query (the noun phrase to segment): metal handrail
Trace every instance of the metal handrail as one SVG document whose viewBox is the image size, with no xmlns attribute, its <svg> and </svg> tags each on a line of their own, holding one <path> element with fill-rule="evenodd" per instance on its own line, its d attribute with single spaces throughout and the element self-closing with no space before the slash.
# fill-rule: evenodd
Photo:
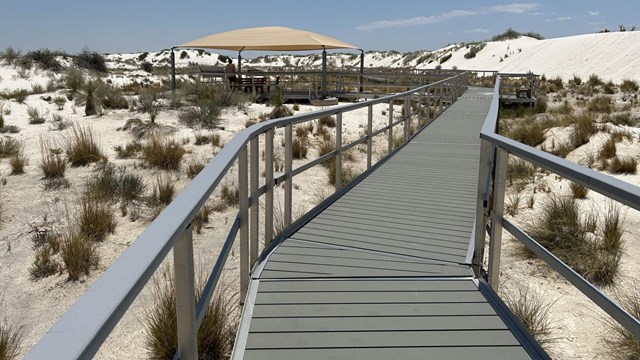
<svg viewBox="0 0 640 360">
<path fill-rule="evenodd" d="M 190 183 L 160 214 L 51 328 L 26 356 L 26 359 L 64 359 L 91 358 L 96 352 L 170 251 L 173 249 L 174 259 L 179 352 L 182 358 L 197 358 L 196 337 L 197 329 L 237 234 L 240 233 L 241 279 L 241 297 L 243 297 L 249 278 L 248 271 L 257 258 L 258 232 L 258 196 L 266 195 L 265 205 L 273 207 L 273 190 L 275 183 L 273 176 L 273 136 L 276 128 L 285 128 L 285 213 L 286 225 L 291 224 L 291 195 L 293 174 L 291 145 L 293 125 L 327 116 L 337 115 L 337 123 L 341 122 L 343 113 L 365 107 L 369 107 L 368 144 L 368 167 L 371 162 L 371 113 L 373 104 L 389 103 L 389 153 L 392 149 L 393 119 L 393 101 L 400 99 L 405 102 L 405 141 L 413 114 L 409 105 L 413 94 L 422 94 L 435 87 L 440 112 L 462 94 L 468 80 L 468 73 L 461 73 L 455 76 L 405 92 L 362 102 L 258 123 L 236 134 Z M 237 159 L 239 164 L 240 210 L 206 285 L 199 304 L 195 304 L 193 251 L 191 223 Z M 266 184 L 260 188 L 257 183 L 258 137 L 265 135 Z M 341 130 L 336 135 L 336 188 L 340 187 L 340 153 L 348 146 L 341 143 Z M 249 167 L 247 148 L 250 148 L 252 160 Z M 251 205 L 251 218 L 248 210 Z"/>
<path fill-rule="evenodd" d="M 481 225 L 476 224 L 476 230 L 481 226 L 482 231 L 476 232 L 474 262 L 477 267 L 481 265 L 486 234 L 484 230 L 488 221 L 491 222 L 489 238 L 489 260 L 488 275 L 490 285 L 497 290 L 499 283 L 501 235 L 502 229 L 506 230 L 544 261 L 632 334 L 640 339 L 640 321 L 634 317 L 559 259 L 515 225 L 504 218 L 503 213 L 506 171 L 508 155 L 513 155 L 572 181 L 583 185 L 592 190 L 640 211 L 640 188 L 626 182 L 574 163 L 505 137 L 496 133 L 499 105 L 500 73 L 494 88 L 492 103 L 480 133 L 482 148 L 478 189 L 484 189 L 486 183 L 493 179 L 493 206 L 489 214 L 487 210 L 487 204 L 481 202 L 483 197 L 479 194 L 477 207 L 478 211 L 476 219 Z M 493 156 L 488 153 L 492 147 L 496 147 L 496 160 L 492 160 Z"/>
</svg>

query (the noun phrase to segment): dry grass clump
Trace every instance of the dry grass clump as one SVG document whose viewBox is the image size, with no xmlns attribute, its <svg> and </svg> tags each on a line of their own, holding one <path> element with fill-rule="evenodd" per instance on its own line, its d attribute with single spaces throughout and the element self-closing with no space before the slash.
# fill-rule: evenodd
<svg viewBox="0 0 640 360">
<path fill-rule="evenodd" d="M 22 329 L 19 327 L 12 326 L 7 324 L 3 322 L 4 323 L 0 323 L 0 360 L 12 360 L 17 359 L 20 349 L 23 336 Z"/>
<path fill-rule="evenodd" d="M 524 289 L 518 289 L 518 294 L 507 294 L 504 298 L 507 305 L 511 311 L 525 328 L 541 346 L 545 346 L 555 341 L 551 336 L 553 328 L 553 319 L 551 314 L 551 310 L 556 301 L 550 302 L 541 294 L 528 287 Z"/>
<path fill-rule="evenodd" d="M 607 344 L 608 351 L 612 358 L 630 360 L 635 360 L 640 359 L 640 339 L 636 337 L 613 319 L 608 319 L 605 324 L 609 328 L 611 336 L 607 336 L 605 340 Z M 637 319 L 640 319 L 640 292 L 636 289 L 625 289 L 625 292 L 617 296 L 618 303 L 631 315 Z"/>
<path fill-rule="evenodd" d="M 113 164 L 105 164 L 98 172 L 95 176 L 88 180 L 85 186 L 84 196 L 93 199 L 105 202 L 118 201 L 122 201 L 121 209 L 125 215 L 127 206 L 131 204 L 137 204 L 141 202 L 146 189 L 146 185 L 142 177 L 138 175 L 127 173 L 124 168 L 116 169 Z"/>
<path fill-rule="evenodd" d="M 29 124 L 42 124 L 46 122 L 46 119 L 41 115 L 40 111 L 36 108 L 31 106 L 27 106 L 27 114 L 29 118 Z"/>
<path fill-rule="evenodd" d="M 541 212 L 525 227 L 530 236 L 554 254 L 589 281 L 599 285 L 611 285 L 617 274 L 622 250 L 610 246 L 609 241 L 604 239 L 604 234 L 588 234 L 594 230 L 590 222 L 581 218 L 581 207 L 573 197 L 551 196 L 546 201 Z M 616 218 L 611 214 L 616 208 L 610 208 L 607 216 L 618 221 L 617 227 L 622 228 L 620 217 Z M 525 249 L 524 254 L 532 255 L 529 251 Z"/>
<path fill-rule="evenodd" d="M 5 158 L 11 157 L 15 156 L 19 154 L 23 148 L 23 143 L 19 140 L 10 137 L 4 138 L 0 137 L 0 159 Z"/>
<path fill-rule="evenodd" d="M 66 151 L 68 159 L 72 166 L 84 166 L 90 163 L 97 162 L 103 159 L 104 157 L 94 138 L 93 132 L 90 126 L 83 126 L 75 123 L 72 127 L 72 134 L 67 138 L 66 145 Z"/>
<path fill-rule="evenodd" d="M 157 359 L 171 359 L 178 349 L 177 322 L 176 309 L 175 286 L 172 274 L 166 269 L 162 275 L 162 279 L 154 278 L 152 292 L 154 300 L 154 306 L 145 313 L 143 322 L 145 327 L 145 348 L 150 358 Z M 222 291 L 213 297 L 213 301 L 208 306 L 201 325 L 198 331 L 197 339 L 199 359 L 226 359 L 230 357 L 234 342 L 237 325 L 237 320 L 234 316 L 235 308 L 233 296 L 224 296 Z M 199 301 L 202 286 L 198 286 L 195 296 Z"/>
<path fill-rule="evenodd" d="M 292 145 L 292 155 L 294 159 L 300 159 L 305 158 L 307 157 L 308 149 L 308 142 L 306 138 L 307 137 L 299 138 L 301 137 L 297 137 L 293 140 Z"/>
<path fill-rule="evenodd" d="M 128 143 L 123 147 L 119 145 L 115 146 L 114 149 L 117 153 L 117 157 L 121 159 L 126 159 L 134 157 L 142 150 L 142 144 L 138 141 L 133 141 Z"/>
<path fill-rule="evenodd" d="M 637 126 L 638 122 L 637 118 L 634 118 L 631 113 L 632 112 L 620 112 L 610 115 L 606 115 L 602 120 L 613 123 L 615 125 L 622 126 L 620 125 L 633 126 Z"/>
<path fill-rule="evenodd" d="M 113 211 L 107 203 L 88 197 L 82 197 L 80 203 L 80 211 L 77 218 L 79 230 L 82 236 L 92 241 L 103 241 L 107 234 L 113 234 L 117 224 Z"/>
<path fill-rule="evenodd" d="M 196 215 L 192 223 L 193 227 L 197 234 L 201 234 L 202 230 L 205 225 L 209 223 L 209 217 L 214 208 L 211 204 L 205 204 Z"/>
<path fill-rule="evenodd" d="M 517 141 L 533 147 L 537 146 L 543 143 L 546 139 L 545 130 L 540 123 L 531 117 L 518 121 L 518 122 L 509 128 L 507 136 Z"/>
<path fill-rule="evenodd" d="M 192 179 L 201 172 L 204 168 L 206 164 L 202 162 L 195 158 L 191 158 L 191 159 L 186 165 L 186 172 L 188 177 Z"/>
<path fill-rule="evenodd" d="M 11 168 L 11 175 L 17 175 L 24 174 L 24 168 L 28 163 L 28 158 L 21 151 L 21 153 L 11 157 L 9 161 Z"/>
<path fill-rule="evenodd" d="M 165 139 L 158 136 L 153 136 L 144 143 L 143 143 L 141 148 L 143 161 L 146 161 L 149 166 L 167 170 L 179 170 L 181 161 L 186 152 L 184 148 L 180 143 L 173 139 Z"/>
<path fill-rule="evenodd" d="M 47 138 L 40 138 L 39 146 L 42 157 L 39 166 L 45 179 L 62 179 L 66 170 L 67 165 L 67 161 L 62 155 L 62 150 L 56 147 L 56 144 Z"/>
<path fill-rule="evenodd" d="M 66 270 L 67 270 L 69 280 L 74 281 L 79 280 L 82 275 L 89 275 L 91 269 L 97 268 L 99 261 L 99 256 L 95 247 L 95 243 L 78 229 L 72 226 L 62 236 L 60 247 L 60 254 Z"/>
<path fill-rule="evenodd" d="M 220 196 L 221 198 L 221 202 L 227 206 L 232 207 L 237 207 L 239 204 L 239 187 L 234 183 L 228 182 L 223 184 L 221 188 L 221 192 Z"/>
<path fill-rule="evenodd" d="M 608 170 L 612 173 L 617 174 L 636 174 L 637 170 L 638 163 L 636 159 L 632 157 L 628 156 L 615 156 L 610 159 L 606 168 Z"/>
<path fill-rule="evenodd" d="M 586 199 L 588 192 L 589 192 L 589 188 L 580 184 L 571 181 L 570 186 L 569 185 L 573 198 L 578 199 Z"/>
<path fill-rule="evenodd" d="M 149 221 L 155 219 L 161 212 L 173 199 L 176 193 L 175 185 L 170 176 L 158 176 L 154 185 L 151 190 L 151 194 L 145 199 L 146 204 L 151 210 L 149 217 Z"/>
<path fill-rule="evenodd" d="M 616 143 L 622 142 L 624 140 L 632 141 L 633 139 L 633 135 L 630 131 L 621 129 L 616 129 L 611 132 L 611 139 Z"/>
<path fill-rule="evenodd" d="M 61 266 L 55 258 L 54 260 L 54 255 L 58 254 L 60 250 L 61 239 L 61 235 L 48 229 L 43 230 L 39 229 L 34 229 L 32 236 L 33 247 L 36 252 L 34 261 L 29 271 L 33 280 L 50 276 L 61 271 Z"/>
<path fill-rule="evenodd" d="M 341 170 L 341 182 L 342 186 L 346 185 L 353 180 L 358 176 L 353 166 L 342 163 Z M 328 166 L 328 181 L 330 185 L 336 185 L 336 163 L 335 159 L 327 160 Z"/>
<path fill-rule="evenodd" d="M 336 120 L 334 116 L 322 116 L 318 121 L 318 126 L 325 126 L 331 128 L 335 128 L 336 126 Z"/>
<path fill-rule="evenodd" d="M 615 156 L 617 152 L 616 143 L 613 138 L 610 138 L 604 143 L 603 144 L 598 152 L 598 160 L 607 160 Z"/>
<path fill-rule="evenodd" d="M 204 134 L 200 132 L 198 132 L 194 134 L 195 138 L 194 146 L 195 145 L 199 145 L 197 146 L 204 145 L 205 145 L 211 142 L 212 135 Z"/>
<path fill-rule="evenodd" d="M 189 127 L 196 128 L 194 127 L 213 128 L 219 125 L 220 119 L 220 115 L 222 110 L 220 105 L 215 101 L 208 99 L 200 100 L 194 107 L 189 107 L 181 111 L 179 115 L 179 121 Z"/>
<path fill-rule="evenodd" d="M 608 114 L 613 111 L 613 107 L 611 103 L 611 98 L 604 96 L 596 96 L 589 101 L 586 108 L 590 111 L 598 113 L 604 113 Z"/>
<path fill-rule="evenodd" d="M 516 157 L 510 157 L 508 163 L 507 167 L 506 180 L 509 185 L 511 185 L 515 183 L 520 184 L 526 184 L 531 183 L 534 179 L 535 174 L 536 170 L 534 166 L 530 163 L 526 161 Z"/>
<path fill-rule="evenodd" d="M 625 93 L 630 93 L 637 92 L 639 88 L 638 84 L 636 81 L 628 79 L 624 79 L 620 86 L 621 91 Z"/>
<path fill-rule="evenodd" d="M 595 120 L 592 114 L 584 112 L 584 113 L 577 115 L 572 115 L 567 117 L 566 121 L 573 124 L 573 131 L 570 136 L 570 142 L 573 148 L 577 148 L 589 142 L 591 136 L 597 133 L 597 128 L 595 125 Z"/>
</svg>

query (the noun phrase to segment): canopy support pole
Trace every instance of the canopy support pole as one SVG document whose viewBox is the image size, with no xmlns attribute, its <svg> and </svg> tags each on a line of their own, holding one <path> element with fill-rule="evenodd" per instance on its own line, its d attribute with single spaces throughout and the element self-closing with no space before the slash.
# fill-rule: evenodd
<svg viewBox="0 0 640 360">
<path fill-rule="evenodd" d="M 172 92 L 174 92 L 175 94 L 176 86 L 176 73 L 175 60 L 175 56 L 174 51 L 175 47 L 172 47 L 171 50 L 171 54 L 170 58 L 171 62 L 171 72 L 172 88 Z"/>
<path fill-rule="evenodd" d="M 322 97 L 326 99 L 327 93 L 327 55 L 325 46 L 323 46 L 322 59 Z"/>
<path fill-rule="evenodd" d="M 244 48 L 238 51 L 238 61 L 237 59 L 238 67 L 238 79 L 242 78 L 241 77 L 241 66 L 242 68 L 241 62 L 242 58 L 241 53 Z"/>
</svg>

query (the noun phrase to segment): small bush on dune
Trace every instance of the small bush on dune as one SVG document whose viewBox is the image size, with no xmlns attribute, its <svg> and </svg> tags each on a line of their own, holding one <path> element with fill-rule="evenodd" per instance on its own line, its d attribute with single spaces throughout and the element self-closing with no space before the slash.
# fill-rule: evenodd
<svg viewBox="0 0 640 360">
<path fill-rule="evenodd" d="M 137 155 L 142 149 L 142 144 L 138 141 L 135 141 L 128 143 L 123 147 L 118 145 L 114 147 L 118 158 L 123 159 L 131 158 Z"/>
<path fill-rule="evenodd" d="M 221 107 L 214 101 L 210 100 L 205 100 L 207 101 L 200 102 L 194 107 L 183 109 L 179 115 L 179 121 L 185 125 L 193 128 L 197 127 L 208 128 L 215 128 L 220 122 Z"/>
<path fill-rule="evenodd" d="M 594 74 L 591 74 L 588 79 L 587 84 L 593 88 L 594 87 L 603 85 L 603 82 L 598 75 Z"/>
<path fill-rule="evenodd" d="M 78 67 L 97 72 L 102 73 L 108 72 L 104 56 L 96 52 L 93 52 L 85 48 L 82 52 L 76 55 L 74 59 L 74 62 Z"/>
<path fill-rule="evenodd" d="M 187 167 L 186 172 L 188 177 L 192 179 L 200 173 L 205 166 L 205 163 L 202 162 L 194 158 L 193 158 L 187 163 Z"/>
<path fill-rule="evenodd" d="M 77 92 L 83 88 L 85 83 L 85 79 L 84 75 L 82 71 L 75 67 L 70 67 L 67 71 L 65 78 L 65 83 L 66 87 L 72 91 L 73 93 Z"/>
<path fill-rule="evenodd" d="M 622 113 L 618 113 L 611 115 L 613 116 L 607 116 L 606 119 L 607 120 L 612 123 L 619 126 L 621 125 L 632 126 L 637 126 L 638 120 L 632 116 L 633 115 L 629 112 L 620 112 Z"/>
<path fill-rule="evenodd" d="M 357 174 L 352 166 L 343 163 L 341 169 L 341 182 L 342 186 L 346 185 L 357 177 Z M 336 163 L 335 158 L 325 162 L 329 165 L 327 166 L 328 172 L 328 181 L 330 185 L 336 185 Z"/>
<path fill-rule="evenodd" d="M 18 103 L 23 104 L 29 94 L 27 90 L 21 89 L 17 89 L 12 92 L 10 96 L 18 102 Z"/>
<path fill-rule="evenodd" d="M 42 124 L 47 121 L 46 120 L 40 113 L 38 109 L 34 107 L 30 106 L 27 106 L 27 114 L 29 118 L 29 124 Z"/>
<path fill-rule="evenodd" d="M 18 327 L 11 326 L 5 323 L 0 323 L 0 359 L 5 360 L 12 360 L 17 359 L 19 354 L 23 336 L 22 329 Z"/>
<path fill-rule="evenodd" d="M 506 180 L 508 184 L 519 183 L 529 183 L 533 181 L 535 173 L 535 167 L 530 163 L 524 160 L 518 158 L 510 157 L 507 167 Z"/>
<path fill-rule="evenodd" d="M 577 148 L 589 142 L 591 136 L 597 133 L 597 129 L 595 125 L 595 120 L 592 114 L 588 113 L 584 113 L 577 115 L 573 115 L 567 116 L 566 123 L 573 123 L 573 131 L 570 136 L 570 141 L 573 148 Z"/>
<path fill-rule="evenodd" d="M 75 123 L 72 127 L 72 132 L 66 142 L 66 150 L 68 159 L 73 166 L 85 166 L 91 163 L 100 161 L 104 157 L 94 138 L 93 129 L 89 126 L 83 126 Z"/>
<path fill-rule="evenodd" d="M 94 242 L 77 229 L 71 227 L 66 233 L 62 235 L 62 239 L 60 247 L 60 252 L 62 260 L 67 271 L 69 280 L 76 281 L 80 279 L 83 275 L 88 276 L 91 269 L 97 268 L 99 261 L 99 256 L 95 247 Z"/>
<path fill-rule="evenodd" d="M 129 109 L 129 104 L 121 90 L 116 88 L 112 85 L 100 82 L 95 95 L 98 100 L 103 107 L 110 109 Z"/>
<path fill-rule="evenodd" d="M 607 160 L 615 156 L 616 156 L 617 150 L 615 141 L 611 138 L 610 138 L 603 144 L 598 153 L 598 160 Z"/>
<path fill-rule="evenodd" d="M 6 64 L 8 65 L 12 65 L 14 61 L 20 57 L 21 55 L 21 51 L 19 50 L 14 49 L 12 46 L 8 46 L 5 51 L 1 54 L 0 53 L 0 58 L 5 60 Z"/>
<path fill-rule="evenodd" d="M 594 112 L 599 113 L 605 113 L 609 114 L 613 111 L 613 107 L 609 98 L 605 96 L 597 96 L 592 98 L 587 105 L 587 109 Z"/>
<path fill-rule="evenodd" d="M 236 184 L 230 183 L 226 183 L 222 185 L 221 192 L 221 201 L 228 206 L 234 207 L 238 206 L 239 202 L 239 190 Z"/>
<path fill-rule="evenodd" d="M 25 58 L 31 60 L 44 70 L 48 70 L 52 71 L 57 72 L 62 70 L 62 66 L 55 57 L 65 54 L 53 52 L 46 48 L 33 51 L 29 52 L 25 54 Z"/>
<path fill-rule="evenodd" d="M 8 137 L 6 138 L 0 137 L 0 159 L 5 158 L 16 156 L 20 153 L 24 146 L 22 142 L 13 138 Z"/>
<path fill-rule="evenodd" d="M 107 234 L 113 234 L 117 224 L 112 210 L 109 205 L 101 201 L 91 198 L 85 197 L 81 199 L 81 204 L 80 212 L 78 216 L 78 222 L 79 230 L 83 236 L 92 241 L 103 241 Z"/>
<path fill-rule="evenodd" d="M 144 314 L 145 332 L 145 347 L 149 356 L 155 359 L 169 359 L 173 357 L 178 348 L 176 305 L 174 280 L 172 274 L 165 270 L 161 279 L 154 279 L 152 294 L 154 299 L 154 306 Z M 208 307 L 201 325 L 198 331 L 198 353 L 200 359 L 227 359 L 231 356 L 237 325 L 237 321 L 233 318 L 234 308 L 232 298 L 218 293 Z M 195 296 L 197 302 L 203 286 L 198 286 Z"/>
<path fill-rule="evenodd" d="M 621 157 L 619 156 L 614 156 L 609 162 L 607 168 L 611 173 L 618 174 L 636 174 L 637 170 L 638 163 L 636 159 L 628 156 Z"/>
<path fill-rule="evenodd" d="M 11 175 L 17 175 L 24 174 L 24 168 L 28 163 L 28 159 L 24 154 L 22 151 L 20 153 L 11 157 L 9 161 L 11 168 Z"/>
<path fill-rule="evenodd" d="M 586 199 L 589 189 L 587 187 L 577 183 L 573 182 L 570 183 L 570 188 L 573 198 L 578 199 Z"/>
<path fill-rule="evenodd" d="M 35 258 L 33 263 L 29 271 L 32 279 L 37 279 L 47 277 L 56 274 L 60 269 L 60 265 L 53 258 L 54 253 L 51 247 L 47 245 L 39 247 L 35 249 Z"/>
<path fill-rule="evenodd" d="M 518 289 L 518 294 L 509 294 L 504 297 L 507 305 L 515 316 L 541 346 L 544 346 L 553 342 L 551 335 L 553 327 L 553 322 L 551 310 L 556 301 L 550 302 L 539 293 L 528 287 L 524 289 Z"/>
<path fill-rule="evenodd" d="M 322 116 L 318 121 L 318 125 L 319 127 L 324 126 L 331 128 L 335 128 L 336 126 L 336 121 L 335 117 L 331 116 Z"/>
<path fill-rule="evenodd" d="M 635 360 L 640 359 L 640 339 L 627 330 L 614 320 L 610 318 L 606 323 L 612 336 L 607 336 L 605 339 L 611 358 Z M 636 289 L 625 289 L 624 293 L 617 295 L 617 301 L 628 313 L 637 319 L 640 319 L 640 292 Z"/>
<path fill-rule="evenodd" d="M 170 177 L 166 176 L 158 176 L 156 180 L 155 184 L 150 195 L 147 199 L 147 205 L 155 209 L 155 212 L 153 218 L 159 214 L 161 210 L 168 205 L 172 201 L 176 191 L 174 183 Z"/>
<path fill-rule="evenodd" d="M 630 131 L 626 130 L 617 129 L 611 132 L 611 139 L 616 143 L 622 142 L 623 140 L 632 141 L 633 139 L 633 135 Z"/>
<path fill-rule="evenodd" d="M 58 148 L 49 140 L 41 137 L 39 145 L 41 154 L 40 168 L 45 179 L 60 179 L 64 177 L 67 165 L 67 161 L 62 155 L 62 151 Z"/>
<path fill-rule="evenodd" d="M 639 89 L 637 82 L 633 80 L 625 79 L 622 83 L 620 87 L 622 92 L 627 93 L 637 92 Z"/>
<path fill-rule="evenodd" d="M 509 130 L 507 136 L 517 141 L 521 142 L 525 144 L 533 147 L 537 146 L 541 144 L 545 141 L 546 137 L 545 131 L 540 122 L 536 121 L 532 118 L 526 118 L 526 119 L 519 121 L 513 126 Z"/>
<path fill-rule="evenodd" d="M 336 143 L 332 136 L 331 138 L 325 140 L 321 142 L 317 145 L 318 156 L 323 156 L 336 150 Z M 329 160 L 322 162 L 322 166 L 329 167 Z"/>
<path fill-rule="evenodd" d="M 167 170 L 179 170 L 180 168 L 181 161 L 186 152 L 183 146 L 174 139 L 164 139 L 158 136 L 154 136 L 141 145 L 142 157 L 149 166 Z"/>
<path fill-rule="evenodd" d="M 293 140 L 292 147 L 293 158 L 298 159 L 307 158 L 308 146 L 306 139 L 297 137 Z"/>
</svg>

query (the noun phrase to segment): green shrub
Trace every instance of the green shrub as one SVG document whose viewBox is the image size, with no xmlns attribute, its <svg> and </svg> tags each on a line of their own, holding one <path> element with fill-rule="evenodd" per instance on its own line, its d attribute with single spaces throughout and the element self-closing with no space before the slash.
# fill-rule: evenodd
<svg viewBox="0 0 640 360">
<path fill-rule="evenodd" d="M 629 112 L 623 112 L 619 113 L 616 113 L 611 116 L 607 117 L 607 120 L 616 125 L 636 126 L 638 122 L 638 120 L 632 116 L 633 115 Z"/>
<path fill-rule="evenodd" d="M 38 109 L 34 107 L 30 106 L 27 106 L 27 114 L 29 118 L 29 124 L 42 124 L 47 121 L 46 120 L 40 113 Z"/>
<path fill-rule="evenodd" d="M 325 126 L 331 128 L 335 128 L 336 126 L 336 121 L 335 117 L 331 116 L 322 116 L 324 117 L 320 117 L 318 121 L 318 126 L 319 128 L 323 126 Z"/>
<path fill-rule="evenodd" d="M 471 47 L 467 53 L 465 53 L 464 58 L 467 59 L 475 58 L 478 52 L 480 52 L 486 45 L 486 43 L 481 43 L 481 44 L 474 46 Z"/>
<path fill-rule="evenodd" d="M 62 151 L 50 140 L 46 138 L 40 138 L 39 146 L 41 155 L 40 168 L 45 179 L 60 179 L 64 177 L 67 165 L 67 161 L 62 155 Z"/>
<path fill-rule="evenodd" d="M 23 89 L 17 89 L 12 92 L 10 96 L 18 102 L 18 103 L 23 104 L 29 94 L 27 90 Z"/>
<path fill-rule="evenodd" d="M 633 80 L 625 79 L 622 83 L 620 87 L 621 87 L 621 91 L 625 93 L 637 92 L 639 88 L 637 82 Z"/>
<path fill-rule="evenodd" d="M 78 217 L 78 224 L 80 233 L 87 239 L 94 241 L 103 241 L 107 234 L 113 234 L 117 224 L 112 210 L 108 204 L 93 198 L 87 197 L 83 197 L 81 200 L 81 208 Z"/>
<path fill-rule="evenodd" d="M 212 128 L 217 127 L 220 121 L 221 108 L 214 100 L 207 100 L 197 104 L 196 106 L 187 108 L 181 111 L 179 115 L 179 121 L 185 125 L 193 128 L 197 127 L 208 128 Z"/>
<path fill-rule="evenodd" d="M 82 71 L 75 67 L 70 67 L 67 71 L 65 78 L 65 84 L 68 89 L 75 93 L 76 92 L 83 88 L 85 83 L 85 79 L 84 75 Z"/>
<path fill-rule="evenodd" d="M 533 147 L 540 145 L 546 140 L 545 130 L 541 124 L 533 118 L 526 118 L 526 119 L 519 121 L 510 128 L 507 134 L 508 137 Z"/>
<path fill-rule="evenodd" d="M 450 53 L 448 54 L 447 54 L 439 59 L 439 63 L 442 64 L 448 61 L 452 56 L 452 54 Z"/>
<path fill-rule="evenodd" d="M 598 75 L 594 74 L 591 74 L 589 77 L 587 84 L 591 87 L 593 88 L 594 87 L 603 85 L 603 82 Z"/>
<path fill-rule="evenodd" d="M 127 143 L 124 148 L 120 145 L 113 147 L 117 154 L 117 157 L 123 159 L 131 158 L 137 155 L 142 149 L 142 144 L 138 141 L 132 141 L 134 142 Z"/>
<path fill-rule="evenodd" d="M 12 46 L 8 46 L 5 51 L 1 55 L 0 53 L 0 58 L 4 59 L 7 65 L 10 65 L 21 56 L 21 51 L 19 50 L 15 50 Z"/>
<path fill-rule="evenodd" d="M 74 281 L 79 280 L 82 275 L 89 275 L 91 269 L 96 269 L 99 263 L 99 256 L 93 242 L 77 229 L 71 227 L 62 237 L 60 248 L 60 255 L 67 271 L 69 280 Z"/>
<path fill-rule="evenodd" d="M 56 58 L 56 57 L 64 54 L 53 52 L 46 48 L 33 51 L 29 52 L 25 54 L 25 58 L 32 61 L 45 70 L 49 70 L 51 71 L 58 72 L 62 70 L 62 66 Z"/>
<path fill-rule="evenodd" d="M 39 247 L 35 249 L 35 258 L 33 263 L 29 270 L 32 279 L 37 279 L 47 277 L 56 274 L 59 270 L 60 266 L 57 261 L 53 258 L 54 253 L 50 246 L 45 245 Z M 2 359 L 1 355 L 0 359 Z"/>
<path fill-rule="evenodd" d="M 108 72 L 104 56 L 96 52 L 93 52 L 85 48 L 81 53 L 77 54 L 74 58 L 74 62 L 78 67 L 97 72 L 102 73 Z"/>
<path fill-rule="evenodd" d="M 533 182 L 536 168 L 530 163 L 526 161 L 516 157 L 510 157 L 508 161 L 506 177 L 507 184 L 522 183 L 524 184 Z"/>
<path fill-rule="evenodd" d="M 239 189 L 237 185 L 233 183 L 224 183 L 221 188 L 221 201 L 228 206 L 235 207 L 239 206 Z"/>
</svg>

